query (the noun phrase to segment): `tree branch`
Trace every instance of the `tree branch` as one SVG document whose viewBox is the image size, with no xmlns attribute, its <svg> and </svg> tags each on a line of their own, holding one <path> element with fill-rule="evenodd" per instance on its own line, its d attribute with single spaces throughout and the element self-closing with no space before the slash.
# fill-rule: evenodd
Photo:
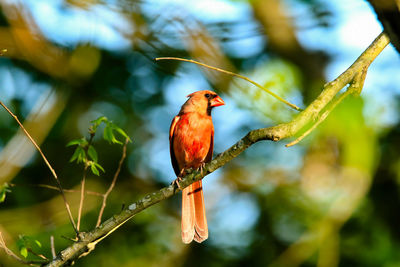
<svg viewBox="0 0 400 267">
<path fill-rule="evenodd" d="M 306 127 L 312 126 L 318 119 L 337 94 L 347 85 L 351 84 L 350 88 L 362 85 L 361 79 L 368 67 L 376 57 L 386 46 L 390 42 L 386 34 L 381 33 L 374 41 L 350 67 L 332 82 L 327 83 L 319 96 L 303 111 L 294 119 L 290 122 L 267 128 L 264 128 L 251 131 L 244 137 L 226 151 L 216 156 L 215 159 L 205 165 L 203 172 L 193 171 L 187 174 L 180 183 L 182 189 L 221 167 L 233 159 L 250 146 L 258 141 L 267 140 L 276 141 L 293 136 L 298 133 Z M 140 200 L 130 205 L 120 213 L 112 217 L 90 232 L 81 232 L 81 239 L 59 253 L 56 259 L 46 266 L 64 266 L 71 263 L 75 260 L 86 255 L 92 251 L 99 242 L 109 235 L 127 221 L 140 212 L 149 207 L 158 203 L 163 200 L 172 196 L 180 190 L 171 185 L 156 192 L 147 195 Z"/>
</svg>

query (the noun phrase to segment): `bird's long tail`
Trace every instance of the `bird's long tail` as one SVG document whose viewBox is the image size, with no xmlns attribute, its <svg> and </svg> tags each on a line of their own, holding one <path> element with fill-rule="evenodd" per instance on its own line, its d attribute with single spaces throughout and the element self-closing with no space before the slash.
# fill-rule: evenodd
<svg viewBox="0 0 400 267">
<path fill-rule="evenodd" d="M 185 188 L 182 192 L 182 219 L 181 223 L 182 231 L 182 241 L 185 243 L 190 243 L 194 239 L 195 241 L 200 243 L 208 238 L 208 229 L 205 211 L 203 191 L 202 188 L 202 181 L 198 181 Z"/>
</svg>

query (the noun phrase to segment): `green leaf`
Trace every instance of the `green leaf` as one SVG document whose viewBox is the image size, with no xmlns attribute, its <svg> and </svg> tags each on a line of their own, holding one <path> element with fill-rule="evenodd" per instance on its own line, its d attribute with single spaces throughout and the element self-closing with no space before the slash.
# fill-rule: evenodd
<svg viewBox="0 0 400 267">
<path fill-rule="evenodd" d="M 90 145 L 88 149 L 88 154 L 91 159 L 95 162 L 99 161 L 98 160 L 98 155 L 96 151 L 92 145 Z"/>
<path fill-rule="evenodd" d="M 116 139 L 114 135 L 113 134 L 112 143 L 121 144 L 122 146 L 123 143 Z"/>
<path fill-rule="evenodd" d="M 28 251 L 26 247 L 24 246 L 23 245 L 20 249 L 20 254 L 25 258 L 27 258 L 28 254 Z"/>
<path fill-rule="evenodd" d="M 132 142 L 128 135 L 120 128 L 117 126 L 116 125 L 114 129 L 124 137 L 130 141 L 128 142 Z"/>
<path fill-rule="evenodd" d="M 68 143 L 67 144 L 66 146 L 69 147 L 67 146 L 79 145 L 84 146 L 88 144 L 88 141 L 84 138 L 79 138 L 81 139 L 76 139 L 72 140 Z"/>
<path fill-rule="evenodd" d="M 84 149 L 81 147 L 77 147 L 77 150 L 79 150 L 78 158 L 77 159 L 77 163 L 84 162 L 85 162 L 86 158 L 86 155 Z"/>
<path fill-rule="evenodd" d="M 2 187 L 0 189 L 0 203 L 4 202 L 6 198 L 6 194 L 7 192 L 11 192 L 11 190 L 9 190 L 9 186 L 8 183 L 4 183 Z"/>
<path fill-rule="evenodd" d="M 104 168 L 99 164 L 96 162 L 92 163 L 97 166 L 96 167 L 100 169 L 103 173 L 105 172 Z"/>
<path fill-rule="evenodd" d="M 103 122 L 107 122 L 109 120 L 104 116 L 102 116 L 98 118 L 92 121 L 91 120 L 92 126 L 92 128 L 95 133 L 96 131 L 98 126 Z"/>
<path fill-rule="evenodd" d="M 121 129 L 113 123 L 112 122 L 108 122 L 106 128 L 108 129 L 106 130 L 110 132 L 108 133 L 109 137 L 109 142 L 114 143 L 121 144 L 123 143 L 118 140 L 117 140 L 114 134 L 114 131 L 118 129 Z"/>
<path fill-rule="evenodd" d="M 92 173 L 98 176 L 99 176 L 100 173 L 99 173 L 98 169 L 97 169 L 95 164 L 94 163 L 93 161 L 90 165 L 90 166 Z"/>
<path fill-rule="evenodd" d="M 99 164 L 95 162 L 91 161 L 90 160 L 89 165 L 91 169 L 92 173 L 98 176 L 100 175 L 100 173 L 98 169 L 99 169 L 103 172 L 105 172 L 104 168 Z"/>
<path fill-rule="evenodd" d="M 114 138 L 113 134 L 112 129 L 108 123 L 104 129 L 103 136 L 103 137 L 105 140 L 111 143 L 113 139 Z"/>
<path fill-rule="evenodd" d="M 71 162 L 72 162 L 78 158 L 79 152 L 78 148 L 80 147 L 77 147 L 74 152 L 74 153 L 71 158 L 70 161 Z"/>
<path fill-rule="evenodd" d="M 5 200 L 6 196 L 6 192 L 2 190 L 1 192 L 0 190 L 0 203 L 3 203 Z"/>
<path fill-rule="evenodd" d="M 75 151 L 70 160 L 70 162 L 72 162 L 76 160 L 78 162 L 76 163 L 84 162 L 86 158 L 85 152 L 84 149 L 80 146 L 78 146 Z"/>
<path fill-rule="evenodd" d="M 35 243 L 38 247 L 42 247 L 41 243 L 37 240 L 34 240 Z"/>
</svg>

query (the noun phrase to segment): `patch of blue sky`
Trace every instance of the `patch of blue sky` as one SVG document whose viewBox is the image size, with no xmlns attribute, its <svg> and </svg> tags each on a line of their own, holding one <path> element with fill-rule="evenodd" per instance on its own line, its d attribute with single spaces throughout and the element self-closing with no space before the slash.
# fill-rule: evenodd
<svg viewBox="0 0 400 267">
<path fill-rule="evenodd" d="M 212 209 L 216 212 L 211 215 L 209 226 L 210 230 L 210 239 L 213 244 L 223 248 L 236 247 L 238 248 L 243 247 L 247 247 L 253 238 L 250 231 L 257 221 L 260 213 L 256 201 L 251 194 L 241 193 L 242 194 L 233 193 L 235 194 L 230 193 L 226 194 L 222 194 L 223 197 L 217 201 Z M 215 192 L 220 196 L 220 192 Z"/>
<path fill-rule="evenodd" d="M 129 40 L 125 38 L 121 32 L 129 32 L 131 26 L 127 20 L 116 11 L 106 5 L 94 5 L 85 10 L 71 6 L 65 6 L 62 1 L 45 1 L 27 0 L 23 3 L 28 7 L 40 29 L 47 38 L 59 44 L 69 46 L 87 42 L 106 49 L 113 50 L 123 50 L 129 48 L 131 44 Z"/>
<path fill-rule="evenodd" d="M 247 17 L 252 11 L 246 2 L 218 0 L 204 0 L 200 1 L 194 0 L 151 0 L 144 3 L 143 7 L 145 12 L 149 14 L 160 14 L 160 10 L 164 10 L 173 9 L 177 11 L 177 14 L 188 15 L 193 16 L 203 22 L 207 23 L 225 21 L 235 21 L 239 18 Z"/>
</svg>

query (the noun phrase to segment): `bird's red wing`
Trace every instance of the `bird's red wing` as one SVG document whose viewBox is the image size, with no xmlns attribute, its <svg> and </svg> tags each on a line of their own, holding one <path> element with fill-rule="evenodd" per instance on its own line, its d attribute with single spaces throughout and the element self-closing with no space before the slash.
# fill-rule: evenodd
<svg viewBox="0 0 400 267">
<path fill-rule="evenodd" d="M 175 116 L 173 120 L 172 121 L 169 132 L 170 150 L 171 161 L 176 175 L 178 176 L 179 175 L 181 170 L 180 171 L 179 166 L 175 155 L 174 148 L 174 137 L 175 127 L 180 118 L 179 116 Z"/>
<path fill-rule="evenodd" d="M 214 134 L 214 130 L 212 127 L 211 136 L 210 145 L 209 150 L 207 154 L 205 159 L 205 163 L 210 162 L 212 160 L 213 152 Z"/>
</svg>

